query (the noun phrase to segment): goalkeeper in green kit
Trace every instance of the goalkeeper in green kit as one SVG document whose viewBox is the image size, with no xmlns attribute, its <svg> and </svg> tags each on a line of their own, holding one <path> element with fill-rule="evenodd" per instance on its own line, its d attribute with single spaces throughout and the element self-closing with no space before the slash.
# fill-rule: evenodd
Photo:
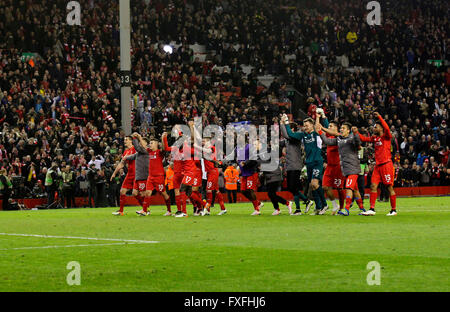
<svg viewBox="0 0 450 312">
<path fill-rule="evenodd" d="M 305 162 L 307 169 L 308 182 L 310 185 L 314 199 L 315 205 L 315 215 L 322 214 L 328 209 L 321 183 L 323 174 L 323 159 L 321 155 L 322 149 L 322 141 L 318 133 L 314 131 L 314 119 L 308 118 L 303 121 L 304 125 L 304 132 L 293 132 L 289 125 L 289 120 L 286 114 L 281 117 L 281 122 L 285 124 L 287 133 L 289 137 L 303 142 L 306 155 L 306 160 Z"/>
</svg>

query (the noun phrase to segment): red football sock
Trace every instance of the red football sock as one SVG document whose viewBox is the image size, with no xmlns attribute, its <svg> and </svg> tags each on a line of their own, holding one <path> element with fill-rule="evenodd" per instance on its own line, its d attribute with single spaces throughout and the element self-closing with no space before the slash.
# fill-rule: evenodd
<svg viewBox="0 0 450 312">
<path fill-rule="evenodd" d="M 182 212 L 186 214 L 187 214 L 186 206 L 187 196 L 185 192 L 183 192 L 180 194 L 181 200 Z"/>
<path fill-rule="evenodd" d="M 119 205 L 120 203 L 119 211 L 122 212 L 123 212 L 124 208 L 125 201 L 126 199 L 126 195 L 122 195 L 122 193 L 119 198 Z"/>
<path fill-rule="evenodd" d="M 204 204 L 199 194 L 199 192 L 192 192 L 192 193 L 190 197 L 191 200 L 196 203 L 198 208 L 201 209 L 204 207 Z"/>
<path fill-rule="evenodd" d="M 363 200 L 361 198 L 358 198 L 354 200 L 357 202 L 359 208 L 362 209 L 363 209 Z"/>
<path fill-rule="evenodd" d="M 396 210 L 396 195 L 394 194 L 395 195 L 390 195 L 390 200 L 391 208 L 392 210 Z"/>
<path fill-rule="evenodd" d="M 260 203 L 258 200 L 253 200 L 252 203 L 254 207 L 255 210 L 259 211 L 259 207 Z"/>
<path fill-rule="evenodd" d="M 150 198 L 151 198 L 150 196 L 146 196 L 144 199 L 143 206 L 143 211 L 146 212 L 148 211 L 148 208 L 150 204 Z"/>
<path fill-rule="evenodd" d="M 345 204 L 346 191 L 342 189 L 343 190 L 338 190 L 339 202 L 340 209 L 343 209 Z"/>
<path fill-rule="evenodd" d="M 143 204 L 144 200 L 142 196 L 140 195 L 136 195 L 138 196 L 135 196 L 139 204 L 143 207 Z"/>
<path fill-rule="evenodd" d="M 201 192 L 199 191 L 194 191 L 196 192 L 192 192 L 194 193 L 198 196 L 199 202 L 202 205 L 199 207 L 203 208 L 204 208 L 204 207 L 206 203 L 203 201 Z"/>
<path fill-rule="evenodd" d="M 191 196 L 188 197 L 193 206 L 193 213 L 195 213 L 199 210 L 198 203 L 197 201 L 192 198 L 192 193 Z"/>
<path fill-rule="evenodd" d="M 175 200 L 177 208 L 177 211 L 182 211 L 181 198 L 181 194 L 179 195 L 175 195 Z"/>
<path fill-rule="evenodd" d="M 221 208 L 221 210 L 225 210 L 226 209 L 224 204 L 223 195 L 222 196 L 221 192 L 217 192 L 216 194 L 216 198 L 218 201 Z"/>
<path fill-rule="evenodd" d="M 171 207 L 170 198 L 169 196 L 166 200 L 165 198 L 165 202 L 167 209 L 168 212 L 171 212 Z"/>
<path fill-rule="evenodd" d="M 375 205 L 377 197 L 377 192 L 370 192 L 370 209 L 375 209 Z"/>
<path fill-rule="evenodd" d="M 213 195 L 212 197 L 212 192 L 207 192 L 207 203 L 210 205 L 212 205 L 212 199 Z"/>
<path fill-rule="evenodd" d="M 352 202 L 352 197 L 348 196 L 346 196 L 346 202 L 345 209 L 348 210 L 350 209 L 350 206 Z"/>
<path fill-rule="evenodd" d="M 204 206 L 204 208 L 207 207 L 207 209 L 210 213 L 210 208 L 212 205 L 213 197 L 213 193 L 211 192 L 207 192 L 206 195 L 206 204 L 208 204 Z"/>
</svg>

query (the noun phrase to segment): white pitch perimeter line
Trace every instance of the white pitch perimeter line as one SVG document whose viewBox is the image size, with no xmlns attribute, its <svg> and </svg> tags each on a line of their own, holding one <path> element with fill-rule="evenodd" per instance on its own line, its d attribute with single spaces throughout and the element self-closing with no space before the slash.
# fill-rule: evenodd
<svg viewBox="0 0 450 312">
<path fill-rule="evenodd" d="M 139 243 L 159 243 L 159 241 L 134 240 L 119 239 L 109 238 L 101 238 L 85 237 L 63 236 L 44 235 L 34 234 L 29 234 L 7 233 L 0 233 L 0 235 L 11 236 L 18 236 L 31 237 L 52 238 L 74 239 L 94 240 L 99 241 L 116 241 L 120 242 Z"/>
<path fill-rule="evenodd" d="M 57 248 L 76 247 L 81 247 L 100 246 L 106 246 L 117 245 L 136 244 L 140 244 L 138 243 L 131 243 L 123 242 L 121 243 L 116 243 L 98 244 L 94 244 L 74 245 L 65 245 L 45 246 L 24 247 L 12 248 L 0 249 L 0 251 L 15 250 L 19 250 L 38 249 L 42 249 Z"/>
</svg>

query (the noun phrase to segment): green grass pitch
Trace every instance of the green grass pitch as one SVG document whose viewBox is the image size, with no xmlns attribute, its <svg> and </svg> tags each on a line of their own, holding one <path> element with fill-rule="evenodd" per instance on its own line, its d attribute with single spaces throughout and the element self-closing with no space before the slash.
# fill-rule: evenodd
<svg viewBox="0 0 450 312">
<path fill-rule="evenodd" d="M 0 291 L 147 291 L 151 292 L 206 291 L 253 291 L 257 292 L 270 291 L 380 291 L 385 292 L 408 291 L 450 291 L 450 197 L 397 198 L 399 214 L 393 217 L 386 217 L 390 204 L 377 202 L 377 215 L 372 217 L 357 216 L 357 209 L 353 208 L 349 217 L 325 215 L 321 216 L 289 216 L 284 206 L 280 216 L 272 216 L 272 203 L 265 203 L 261 216 L 250 216 L 252 209 L 250 204 L 228 204 L 228 215 L 217 217 L 218 208 L 212 208 L 212 216 L 180 218 L 163 217 L 164 206 L 152 207 L 152 216 L 138 217 L 135 213 L 137 207 L 126 207 L 126 215 L 122 217 L 111 216 L 112 208 L 23 211 L 0 211 Z M 366 265 L 371 261 L 380 262 L 380 285 L 369 286 L 366 279 L 369 272 Z M 65 278 L 72 271 L 65 266 L 72 261 L 80 262 L 81 285 L 68 285 Z M 59 237 L 21 236 L 5 234 L 33 234 Z M 157 241 L 158 243 L 136 242 L 137 241 Z M 99 240 L 105 238 L 117 240 Z"/>
</svg>

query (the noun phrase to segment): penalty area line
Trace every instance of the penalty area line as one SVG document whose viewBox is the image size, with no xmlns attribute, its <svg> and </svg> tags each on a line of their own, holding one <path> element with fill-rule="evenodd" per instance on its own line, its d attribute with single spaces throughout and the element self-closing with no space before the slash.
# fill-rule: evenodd
<svg viewBox="0 0 450 312">
<path fill-rule="evenodd" d="M 151 244 L 155 244 L 160 242 L 158 241 L 136 240 L 121 239 L 109 238 L 103 238 L 87 237 L 65 236 L 46 235 L 36 234 L 31 234 L 9 233 L 0 233 L 0 235 L 9 236 L 35 237 L 44 238 L 52 238 L 73 239 L 87 240 L 104 241 L 113 241 L 125 243 L 134 243 Z"/>
<path fill-rule="evenodd" d="M 91 244 L 71 245 L 62 245 L 46 246 L 42 246 L 24 247 L 10 248 L 0 249 L 0 251 L 15 250 L 20 250 L 39 249 L 59 248 L 76 247 L 82 247 L 99 246 L 103 246 L 120 245 L 141 244 L 139 243 L 131 243 L 124 242 L 120 243 L 116 243 L 96 244 Z"/>
</svg>

